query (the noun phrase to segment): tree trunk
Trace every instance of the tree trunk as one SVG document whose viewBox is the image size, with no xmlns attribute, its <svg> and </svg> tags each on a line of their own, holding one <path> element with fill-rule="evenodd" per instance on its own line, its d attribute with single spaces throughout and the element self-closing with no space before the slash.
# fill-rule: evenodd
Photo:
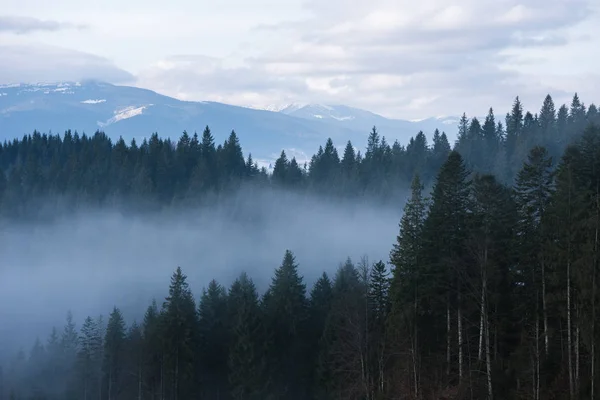
<svg viewBox="0 0 600 400">
<path fill-rule="evenodd" d="M 544 335 L 545 355 L 548 356 L 549 354 L 549 340 L 548 319 L 547 315 L 546 292 L 546 285 L 545 266 L 545 262 L 543 252 L 542 255 L 541 265 L 542 291 L 542 309 L 543 315 Z"/>
<path fill-rule="evenodd" d="M 539 338 L 539 334 L 540 330 L 539 323 L 539 292 L 536 292 L 536 306 L 535 329 L 535 399 L 539 400 L 540 396 L 540 361 Z"/>
<path fill-rule="evenodd" d="M 174 400 L 178 400 L 179 388 L 179 349 L 177 346 L 175 361 L 176 359 L 175 368 L 174 391 Z"/>
<path fill-rule="evenodd" d="M 164 362 L 163 364 L 164 356 L 164 352 L 162 356 L 161 355 L 160 370 L 160 399 L 163 400 L 165 399 L 165 395 L 164 378 Z"/>
<path fill-rule="evenodd" d="M 138 364 L 138 400 L 142 400 L 142 371 L 141 362 L 139 366 Z"/>
<path fill-rule="evenodd" d="M 382 396 L 383 396 L 385 388 L 385 367 L 384 369 L 385 362 L 384 358 L 385 354 L 385 347 L 383 344 L 380 351 L 382 351 L 381 352 L 379 356 L 378 375 L 378 389 L 381 397 Z"/>
<path fill-rule="evenodd" d="M 415 285 L 414 305 L 413 328 L 413 349 L 412 353 L 413 357 L 413 372 L 414 388 L 415 398 L 419 398 L 418 370 L 418 363 L 417 359 L 418 345 L 418 327 L 417 323 L 418 313 L 418 302 L 417 285 Z"/>
<path fill-rule="evenodd" d="M 487 243 L 486 243 L 484 251 L 481 269 L 482 284 L 481 288 L 480 313 L 480 321 L 479 340 L 478 357 L 478 361 L 481 361 L 483 356 L 484 325 L 484 321 L 487 315 L 486 306 L 486 296 L 487 274 L 487 260 L 488 254 Z"/>
<path fill-rule="evenodd" d="M 486 354 L 486 369 L 487 373 L 488 393 L 488 400 L 493 400 L 492 376 L 491 365 L 490 347 L 489 330 L 489 323 L 487 311 L 485 313 L 485 332 Z"/>
<path fill-rule="evenodd" d="M 575 349 L 575 357 L 576 361 L 575 374 L 575 389 L 576 397 L 579 398 L 580 380 L 580 318 L 579 313 L 580 315 L 579 306 L 576 309 L 576 326 Z"/>
<path fill-rule="evenodd" d="M 573 368 L 572 351 L 573 347 L 572 334 L 572 327 L 571 304 L 571 295 L 570 291 L 571 287 L 570 278 L 570 258 L 567 254 L 568 259 L 567 260 L 567 335 L 568 359 L 569 381 L 569 388 L 570 398 L 573 400 L 574 398 L 574 385 Z"/>
<path fill-rule="evenodd" d="M 484 308 L 485 298 L 485 283 L 482 279 L 481 298 L 480 302 L 481 306 L 480 317 L 479 338 L 478 355 L 478 361 L 482 361 L 483 353 L 484 323 L 484 316 L 485 312 Z"/>
<path fill-rule="evenodd" d="M 110 370 L 108 378 L 108 400 L 112 400 L 112 368 L 110 368 Z"/>
<path fill-rule="evenodd" d="M 450 300 L 448 295 L 447 308 L 447 316 L 446 320 L 447 324 L 447 338 L 446 361 L 446 373 L 448 380 L 450 375 L 451 351 L 450 353 L 451 347 L 451 327 L 450 304 Z"/>
<path fill-rule="evenodd" d="M 532 366 L 532 388 L 533 400 L 537 400 L 536 381 L 537 383 L 536 375 L 535 370 L 536 372 L 536 365 L 535 356 L 531 356 Z M 517 380 L 517 389 L 519 386 L 519 380 Z"/>
<path fill-rule="evenodd" d="M 595 346 L 596 336 L 595 331 L 596 309 L 596 278 L 598 258 L 599 242 L 599 234 L 598 236 L 600 221 L 600 192 L 597 185 L 596 202 L 596 215 L 595 228 L 594 249 L 592 269 L 592 302 L 591 343 L 591 391 L 590 396 L 591 400 L 594 400 L 595 392 Z"/>
<path fill-rule="evenodd" d="M 463 346 L 462 323 L 462 316 L 460 300 L 460 292 L 459 290 L 458 297 L 457 323 L 458 336 L 458 340 L 459 370 L 459 381 L 462 381 L 463 377 Z"/>
<path fill-rule="evenodd" d="M 463 382 L 463 343 L 462 320 L 462 316 L 461 291 L 460 280 L 457 283 L 457 328 L 458 350 L 459 378 L 459 382 Z"/>
</svg>

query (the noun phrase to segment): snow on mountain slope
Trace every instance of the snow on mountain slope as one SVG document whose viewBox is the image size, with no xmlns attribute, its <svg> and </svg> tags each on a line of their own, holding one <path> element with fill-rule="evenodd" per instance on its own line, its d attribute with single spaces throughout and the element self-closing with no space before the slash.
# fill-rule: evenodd
<svg viewBox="0 0 600 400">
<path fill-rule="evenodd" d="M 101 103 L 106 102 L 106 99 L 95 99 L 97 100 L 92 99 L 88 99 L 88 100 L 81 101 L 82 104 L 97 104 Z"/>
<path fill-rule="evenodd" d="M 98 122 L 99 127 L 103 128 L 107 126 L 115 123 L 119 121 L 137 116 L 142 114 L 143 110 L 153 105 L 154 104 L 150 104 L 146 106 L 134 107 L 136 106 L 130 106 L 120 109 L 114 111 L 114 116 L 105 122 Z"/>
<path fill-rule="evenodd" d="M 375 125 L 390 143 L 397 139 L 404 144 L 421 129 L 430 137 L 436 127 L 447 132 L 450 138 L 455 134 L 457 118 L 438 119 L 432 118 L 417 122 L 388 119 L 371 112 L 341 105 L 328 105 L 295 103 L 268 107 L 268 110 L 235 106 L 213 102 L 182 101 L 145 89 L 115 85 L 94 81 L 0 85 L 0 140 L 12 139 L 34 131 L 60 133 L 68 129 L 91 134 L 100 129 L 115 140 L 121 135 L 127 142 L 134 138 L 139 142 L 154 133 L 177 140 L 184 130 L 201 133 L 209 125 L 217 143 L 222 143 L 233 129 L 237 132 L 246 156 L 250 151 L 254 159 L 266 166 L 278 157 L 282 149 L 297 157 L 299 162 L 303 162 L 331 137 L 337 147 L 343 147 L 349 139 L 357 148 L 364 148 L 369 131 Z"/>
</svg>

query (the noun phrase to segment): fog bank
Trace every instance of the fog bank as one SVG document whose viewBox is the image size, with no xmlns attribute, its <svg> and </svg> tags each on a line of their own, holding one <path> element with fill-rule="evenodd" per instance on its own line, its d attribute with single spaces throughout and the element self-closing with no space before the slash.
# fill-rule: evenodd
<svg viewBox="0 0 600 400">
<path fill-rule="evenodd" d="M 88 210 L 74 215 L 66 212 L 53 223 L 4 225 L 0 232 L 0 353 L 12 353 L 21 345 L 27 353 L 36 336 L 45 341 L 53 325 L 62 330 L 67 310 L 72 310 L 78 329 L 86 315 L 108 314 L 114 305 L 120 307 L 129 321 L 140 316 L 154 297 L 160 304 L 167 293 L 170 277 L 176 267 L 181 265 L 196 299 L 212 278 L 227 286 L 243 271 L 249 272 L 261 294 L 269 283 L 274 271 L 280 265 L 286 248 L 293 251 L 309 290 L 315 279 L 324 271 L 333 272 L 348 255 L 356 261 L 365 254 L 371 261 L 388 260 L 389 252 L 397 234 L 402 205 L 387 208 L 354 202 L 337 202 L 270 190 L 261 192 L 241 190 L 215 207 L 179 209 L 152 215 L 127 215 L 107 209 Z"/>
</svg>

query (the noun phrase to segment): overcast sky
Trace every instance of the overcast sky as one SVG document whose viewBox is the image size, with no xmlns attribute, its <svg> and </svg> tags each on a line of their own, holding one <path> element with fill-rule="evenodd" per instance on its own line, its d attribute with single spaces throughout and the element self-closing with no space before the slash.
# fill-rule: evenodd
<svg viewBox="0 0 600 400">
<path fill-rule="evenodd" d="M 485 114 L 488 105 L 505 112 L 516 95 L 520 95 L 528 109 L 537 110 L 545 94 L 550 92 L 557 101 L 566 101 L 576 90 L 586 103 L 593 102 L 600 91 L 600 2 L 596 0 L 418 0 L 173 0 L 169 2 L 154 0 L 62 0 L 51 4 L 46 0 L 2 0 L 0 10 L 0 78 L 4 83 L 38 81 L 74 80 L 93 78 L 149 88 L 181 99 L 221 101 L 234 104 L 260 106 L 293 102 L 313 102 L 353 105 L 388 116 L 411 119 L 438 115 Z"/>
</svg>

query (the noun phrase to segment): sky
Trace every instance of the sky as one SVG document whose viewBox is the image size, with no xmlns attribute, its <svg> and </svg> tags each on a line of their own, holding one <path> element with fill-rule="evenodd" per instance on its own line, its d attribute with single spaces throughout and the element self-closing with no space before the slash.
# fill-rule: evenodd
<svg viewBox="0 0 600 400">
<path fill-rule="evenodd" d="M 263 107 L 297 102 L 343 104 L 366 109 L 388 117 L 410 119 L 463 113 L 483 115 L 491 105 L 505 112 L 518 94 L 528 109 L 537 111 L 548 92 L 559 102 L 568 102 L 575 92 L 588 104 L 600 90 L 600 3 L 596 0 L 421 0 L 417 2 L 401 0 L 172 0 L 168 2 L 153 0 L 63 0 L 48 7 L 47 0 L 2 0 L 0 17 L 0 83 L 77 80 L 89 78 L 142 87 L 185 100 L 210 100 L 239 105 Z"/>
</svg>

